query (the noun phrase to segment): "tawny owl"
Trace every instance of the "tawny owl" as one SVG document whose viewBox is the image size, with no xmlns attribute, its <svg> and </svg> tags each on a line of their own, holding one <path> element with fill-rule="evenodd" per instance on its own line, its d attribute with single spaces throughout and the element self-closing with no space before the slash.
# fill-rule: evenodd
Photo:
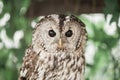
<svg viewBox="0 0 120 80">
<path fill-rule="evenodd" d="M 35 28 L 33 32 L 32 42 L 31 45 L 26 51 L 25 57 L 23 58 L 23 62 L 20 72 L 19 80 L 84 80 L 84 72 L 85 64 L 84 49 L 86 41 L 87 35 L 84 23 L 81 21 L 76 17 L 72 15 L 69 16 L 65 15 L 58 15 L 52 14 L 54 15 L 49 15 L 45 16 L 37 23 Z"/>
</svg>

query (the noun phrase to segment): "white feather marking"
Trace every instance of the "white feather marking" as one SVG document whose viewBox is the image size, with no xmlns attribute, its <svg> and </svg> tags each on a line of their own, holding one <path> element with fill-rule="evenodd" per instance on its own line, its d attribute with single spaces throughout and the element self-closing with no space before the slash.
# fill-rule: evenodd
<svg viewBox="0 0 120 80">
<path fill-rule="evenodd" d="M 58 25 L 59 22 L 59 17 L 58 19 L 59 16 L 55 14 L 50 15 L 48 16 L 52 16 L 55 20 Z"/>
<path fill-rule="evenodd" d="M 26 76 L 27 70 L 26 68 L 23 72 L 23 69 L 20 73 L 21 76 L 24 77 Z"/>
<path fill-rule="evenodd" d="M 39 75 L 37 80 L 43 80 L 45 72 L 45 68 L 44 70 L 43 67 L 39 67 L 38 71 L 39 71 L 38 75 Z"/>
<path fill-rule="evenodd" d="M 70 16 L 66 16 L 65 20 L 66 19 L 64 22 L 64 24 L 65 24 L 70 21 Z"/>
</svg>

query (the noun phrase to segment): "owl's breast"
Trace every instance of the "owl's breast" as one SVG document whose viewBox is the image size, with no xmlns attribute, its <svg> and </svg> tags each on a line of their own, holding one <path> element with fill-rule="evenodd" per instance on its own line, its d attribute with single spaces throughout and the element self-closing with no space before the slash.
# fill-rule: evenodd
<svg viewBox="0 0 120 80">
<path fill-rule="evenodd" d="M 44 52 L 44 57 L 42 54 L 41 52 L 40 57 L 37 63 L 39 67 L 38 70 L 38 75 L 39 79 L 37 80 L 83 80 L 83 76 L 85 63 L 83 55 L 79 56 L 73 55 L 73 53 L 69 54 L 67 53 L 63 53 L 56 55 L 52 54 L 52 55 L 48 53 L 47 52 L 46 56 Z"/>
</svg>

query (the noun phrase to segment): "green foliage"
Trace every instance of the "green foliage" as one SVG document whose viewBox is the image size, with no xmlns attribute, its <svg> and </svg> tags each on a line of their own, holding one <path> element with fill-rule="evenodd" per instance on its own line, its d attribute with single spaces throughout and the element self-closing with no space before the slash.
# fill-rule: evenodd
<svg viewBox="0 0 120 80">
<path fill-rule="evenodd" d="M 12 41 L 14 41 L 14 36 L 16 32 L 21 30 L 24 34 L 23 38 L 20 39 L 20 45 L 18 48 L 14 47 L 7 47 L 5 42 L 3 40 L 1 34 L 0 37 L 0 80 L 17 80 L 18 76 L 18 72 L 21 64 L 22 62 L 22 58 L 24 54 L 25 50 L 30 44 L 31 43 L 32 29 L 30 25 L 30 20 L 28 20 L 25 16 L 27 10 L 30 4 L 30 0 L 2 0 L 3 5 L 4 5 L 2 13 L 0 15 L 0 19 L 2 19 L 6 14 L 11 17 L 9 19 L 4 26 L 0 26 L 0 35 L 4 29 L 5 30 L 8 38 Z M 96 51 L 94 56 L 93 58 L 94 62 L 93 64 L 87 63 L 86 65 L 86 69 L 88 69 L 87 75 L 86 76 L 86 80 L 119 80 L 120 78 L 120 65 L 112 55 L 111 52 L 118 42 L 120 37 L 120 28 L 117 24 L 117 30 L 115 35 L 109 35 L 104 31 L 104 27 L 105 21 L 100 21 L 96 24 L 93 22 L 84 17 L 80 16 L 81 20 L 86 24 L 88 32 L 88 41 L 92 41 L 94 46 L 96 47 Z M 108 14 L 112 14 L 113 15 L 111 20 L 110 23 L 115 22 L 118 24 L 118 20 L 120 11 L 119 6 L 117 0 L 104 0 L 105 4 L 104 12 L 105 16 L 105 18 Z"/>
<path fill-rule="evenodd" d="M 120 65 L 119 65 L 120 63 L 116 61 L 111 53 L 112 49 L 115 47 L 119 40 L 117 35 L 120 33 L 117 32 L 113 35 L 109 35 L 105 32 L 104 27 L 105 27 L 104 24 L 105 24 L 104 20 L 100 21 L 96 24 L 93 22 L 82 16 L 79 18 L 84 21 L 82 22 L 85 22 L 87 28 L 88 36 L 88 42 L 91 41 L 92 41 L 95 46 L 97 50 L 96 51 L 93 59 L 94 61 L 94 63 L 92 64 L 87 63 L 86 69 L 87 68 L 90 70 L 85 72 L 87 72 L 86 79 L 87 80 L 118 80 L 120 79 L 120 75 L 119 77 L 120 73 L 119 71 L 120 69 Z"/>
<path fill-rule="evenodd" d="M 0 43 L 4 44 L 3 45 L 3 46 L 0 50 L 0 80 L 17 80 L 18 78 L 18 71 L 20 67 L 25 50 L 30 43 L 31 41 L 32 28 L 31 28 L 29 20 L 25 17 L 25 14 L 28 7 L 30 3 L 30 0 L 3 0 L 2 2 L 4 6 L 3 9 L 2 14 L 1 12 L 0 18 L 3 18 L 7 13 L 10 17 L 10 18 L 4 26 L 0 26 L 0 31 L 4 30 L 5 28 L 6 33 L 8 38 L 13 41 L 14 39 L 15 32 L 20 30 L 23 31 L 24 35 L 24 36 L 20 41 L 20 46 L 17 48 L 13 47 L 9 48 L 7 48 L 3 40 L 2 41 L 0 36 Z"/>
<path fill-rule="evenodd" d="M 117 23 L 117 31 L 119 34 L 118 33 L 119 37 L 117 38 L 120 38 L 120 26 L 118 26 L 119 17 L 120 15 L 119 16 L 120 12 L 120 7 L 119 9 L 120 5 L 118 4 L 118 0 L 104 0 L 105 4 L 105 7 L 103 11 L 104 11 L 105 16 L 106 18 L 107 14 L 112 14 L 112 18 L 110 22 L 110 23 L 115 22 Z"/>
<path fill-rule="evenodd" d="M 114 15 L 113 16 L 110 22 L 110 23 L 114 21 L 118 23 L 119 16 L 120 10 L 118 3 L 118 0 L 104 0 L 105 2 L 106 8 L 105 6 L 104 11 L 105 15 L 110 14 Z"/>
</svg>

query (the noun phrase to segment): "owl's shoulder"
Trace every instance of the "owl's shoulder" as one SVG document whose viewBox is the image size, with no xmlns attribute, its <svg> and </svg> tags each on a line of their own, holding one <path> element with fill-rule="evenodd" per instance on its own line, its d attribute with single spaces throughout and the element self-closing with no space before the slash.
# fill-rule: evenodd
<svg viewBox="0 0 120 80">
<path fill-rule="evenodd" d="M 31 46 L 26 50 L 25 55 L 24 59 L 23 57 L 23 62 L 22 66 L 20 70 L 20 78 L 18 79 L 23 80 L 31 79 L 29 78 L 33 76 L 36 77 L 34 76 L 38 74 L 35 74 L 35 70 L 36 64 L 38 60 L 38 54 L 34 51 L 33 50 Z M 33 74 L 34 72 L 34 75 L 31 74 Z"/>
</svg>

